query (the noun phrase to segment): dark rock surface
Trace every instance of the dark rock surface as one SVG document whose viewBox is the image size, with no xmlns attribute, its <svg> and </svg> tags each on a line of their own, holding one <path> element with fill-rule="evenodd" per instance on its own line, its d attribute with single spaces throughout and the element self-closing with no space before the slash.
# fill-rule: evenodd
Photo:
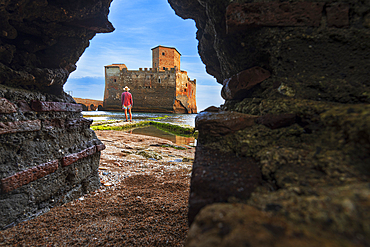
<svg viewBox="0 0 370 247">
<path fill-rule="evenodd" d="M 168 0 L 178 16 L 196 20 L 199 53 L 208 71 L 222 85 L 225 80 L 233 83 L 224 87 L 227 92 L 225 104 L 202 113 L 196 121 L 199 132 L 197 157 L 193 169 L 189 215 L 194 221 L 191 227 L 187 245 L 192 246 L 367 246 L 370 241 L 369 211 L 370 145 L 370 1 L 349 0 L 309 2 L 262 2 L 218 0 Z M 97 188 L 100 184 L 97 171 L 102 145 L 80 114 L 81 106 L 62 91 L 62 87 L 78 59 L 96 32 L 108 32 L 114 30 L 106 18 L 110 1 L 3 1 L 0 6 L 1 21 L 0 48 L 0 104 L 4 106 L 0 114 L 1 129 L 0 140 L 0 178 L 2 182 L 2 191 L 0 195 L 0 229 L 44 212 L 53 206 L 69 201 Z M 265 76 L 252 78 L 253 73 L 241 78 L 239 74 L 254 68 L 262 68 Z M 58 159 L 58 168 L 47 165 Z M 239 185 L 248 189 L 238 192 Z M 227 205 L 213 204 L 222 201 Z M 68 161 L 62 166 L 64 157 Z"/>
<path fill-rule="evenodd" d="M 65 93 L 59 96 L 0 86 L 0 96 L 7 98 L 7 104 L 12 104 L 16 112 L 0 114 L 0 179 L 1 183 L 0 202 L 0 229 L 11 226 L 18 222 L 31 218 L 47 211 L 52 207 L 67 202 L 99 188 L 100 184 L 98 171 L 100 152 L 102 150 L 101 143 L 93 132 L 89 127 L 92 121 L 82 118 L 81 113 L 75 110 L 82 106 L 72 103 L 73 99 Z M 69 167 L 63 167 L 63 158 L 77 155 L 79 159 L 73 160 L 69 159 Z M 35 102 L 42 106 L 42 111 L 35 111 Z M 44 106 L 52 106 L 46 110 Z M 86 151 L 91 149 L 95 152 Z"/>
<path fill-rule="evenodd" d="M 249 198 L 254 190 L 261 182 L 261 172 L 256 162 L 252 159 L 248 157 L 237 157 L 232 153 L 225 153 L 198 145 L 196 150 L 195 165 L 192 171 L 191 190 L 189 201 L 189 215 L 188 220 L 190 225 L 193 222 L 200 209 L 209 204 L 220 202 L 231 202 L 237 200 L 245 200 Z"/>
<path fill-rule="evenodd" d="M 216 77 L 220 84 L 240 72 L 257 66 L 267 70 L 271 73 L 271 77 L 262 83 L 260 90 L 255 90 L 254 94 L 247 97 L 261 97 L 265 98 L 278 97 L 282 94 L 288 97 L 316 100 L 333 101 L 344 103 L 369 103 L 370 99 L 367 94 L 370 86 L 370 76 L 369 49 L 370 32 L 368 27 L 367 14 L 370 8 L 368 2 L 321 1 L 317 2 L 258 2 L 236 1 L 220 0 L 168 0 L 176 13 L 183 18 L 193 18 L 196 22 L 199 54 L 206 66 L 207 72 Z M 237 30 L 234 32 L 228 32 L 229 28 Z M 277 86 L 280 90 L 273 89 Z"/>
<path fill-rule="evenodd" d="M 91 121 L 83 119 L 81 114 L 82 106 L 75 103 L 74 99 L 63 92 L 63 86 L 71 72 L 75 70 L 77 61 L 88 45 L 90 40 L 97 33 L 114 31 L 113 26 L 107 19 L 111 0 L 71 1 L 21 0 L 23 1 L 1 1 L 0 6 L 0 133 L 0 230 L 47 211 L 52 207 L 72 200 L 100 187 L 98 171 L 101 143 L 89 128 Z M 75 155 L 79 158 L 71 161 L 67 167 L 62 166 L 63 157 L 70 157 Z M 95 152 L 83 152 L 87 149 Z"/>
<path fill-rule="evenodd" d="M 111 0 L 98 0 L 86 1 L 82 0 L 72 1 L 38 1 L 23 0 L 21 1 L 2 1 L 0 8 L 1 19 L 0 24 L 2 31 L 0 35 L 0 84 L 31 89 L 59 94 L 70 73 L 76 69 L 75 64 L 84 51 L 89 45 L 89 40 L 94 37 L 96 33 L 109 32 L 114 30 L 112 24 L 107 20 L 107 16 Z"/>
<path fill-rule="evenodd" d="M 222 95 L 226 101 L 219 109 L 211 109 L 198 115 L 199 136 L 191 186 L 189 217 L 193 221 L 186 246 L 367 246 L 370 241 L 369 212 L 370 144 L 370 107 L 370 29 L 369 20 L 370 2 L 356 1 L 283 2 L 193 0 L 168 0 L 179 16 L 194 19 L 198 29 L 199 53 L 208 70 L 223 86 Z M 219 177 L 218 169 L 224 168 L 227 163 L 222 157 L 229 159 L 250 159 L 256 163 L 261 173 L 261 182 L 250 190 L 250 196 L 237 197 L 225 204 L 216 204 L 210 198 L 218 193 L 213 184 Z M 205 150 L 212 150 L 213 158 L 210 166 L 215 173 L 204 178 L 200 170 L 208 172 Z M 252 125 L 232 129 L 226 125 L 237 126 L 250 116 L 254 117 Z M 264 78 L 248 72 L 258 67 L 268 72 Z M 225 174 L 223 184 L 232 183 L 234 176 Z M 231 190 L 222 197 L 234 196 Z M 242 114 L 235 118 L 226 117 L 237 113 Z M 202 211 L 194 206 L 202 202 Z M 218 189 L 223 192 L 224 186 L 220 185 Z"/>
</svg>

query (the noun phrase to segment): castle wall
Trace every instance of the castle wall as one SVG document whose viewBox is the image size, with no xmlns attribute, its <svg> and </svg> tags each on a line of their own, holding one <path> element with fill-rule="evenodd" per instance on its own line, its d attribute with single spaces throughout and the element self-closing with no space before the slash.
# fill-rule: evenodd
<svg viewBox="0 0 370 247">
<path fill-rule="evenodd" d="M 110 67 L 106 66 L 106 85 L 104 101 L 104 110 L 121 110 L 121 95 L 123 91 L 123 87 L 128 86 L 133 96 L 134 103 L 133 107 L 133 111 L 140 112 L 174 112 L 174 107 L 173 109 L 176 87 L 176 73 L 174 69 L 171 70 L 159 71 L 151 69 L 141 69 L 137 71 L 133 70 L 125 70 L 119 71 L 119 69 L 115 67 Z"/>
<path fill-rule="evenodd" d="M 175 107 L 177 112 L 179 112 L 184 111 L 181 113 L 197 113 L 196 100 L 196 80 L 191 80 L 189 79 L 186 71 L 178 71 L 177 75 L 176 76 L 177 81 L 176 88 L 176 98 Z"/>
<path fill-rule="evenodd" d="M 157 112 L 180 113 L 197 113 L 196 102 L 196 80 L 191 81 L 188 77 L 187 72 L 180 70 L 180 59 L 181 55 L 175 48 L 158 46 L 152 49 L 152 68 L 148 68 L 136 70 L 128 70 L 125 64 L 114 64 L 105 66 L 105 78 L 104 110 L 114 110 L 118 111 L 122 110 L 121 101 L 121 95 L 125 86 L 129 87 L 133 96 L 134 104 L 133 111 L 144 112 Z"/>
</svg>

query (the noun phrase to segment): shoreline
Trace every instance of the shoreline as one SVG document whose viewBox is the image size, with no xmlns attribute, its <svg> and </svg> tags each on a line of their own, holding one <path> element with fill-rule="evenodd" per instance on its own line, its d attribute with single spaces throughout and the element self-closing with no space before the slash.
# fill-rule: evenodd
<svg viewBox="0 0 370 247">
<path fill-rule="evenodd" d="M 57 204 L 47 212 L 37 217 L 0 232 L 0 243 L 9 246 L 20 245 L 71 246 L 79 245 L 90 246 L 120 245 L 135 246 L 183 246 L 189 229 L 187 218 L 190 181 L 195 148 L 184 145 L 177 145 L 166 139 L 148 136 L 132 134 L 120 131 L 109 130 L 95 132 L 98 138 L 107 146 L 101 153 L 100 163 L 98 172 L 100 177 L 101 185 L 100 189 L 81 196 L 80 198 L 65 204 Z"/>
<path fill-rule="evenodd" d="M 166 123 L 160 122 L 153 120 L 145 120 L 141 121 L 127 122 L 124 120 L 103 120 L 101 121 L 97 121 L 92 123 L 90 128 L 95 131 L 100 130 L 127 130 L 142 127 L 149 126 L 151 125 L 157 128 L 170 133 L 176 135 L 187 137 L 191 137 L 198 138 L 198 132 L 194 127 L 187 125 L 170 123 Z"/>
</svg>

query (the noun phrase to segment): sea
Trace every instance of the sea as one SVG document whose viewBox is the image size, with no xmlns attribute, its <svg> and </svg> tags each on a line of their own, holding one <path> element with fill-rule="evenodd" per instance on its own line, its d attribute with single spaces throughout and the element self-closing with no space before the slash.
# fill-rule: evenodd
<svg viewBox="0 0 370 247">
<path fill-rule="evenodd" d="M 195 126 L 195 118 L 197 114 L 182 114 L 160 113 L 138 113 L 132 112 L 132 118 L 133 122 L 137 122 L 156 119 L 155 121 L 167 123 L 186 125 L 193 127 Z M 127 133 L 144 135 L 157 137 L 169 140 L 176 144 L 181 145 L 185 145 L 196 146 L 196 139 L 193 137 L 185 137 L 173 134 L 159 129 L 153 126 L 144 126 L 146 127 L 132 128 L 134 129 L 124 130 Z M 83 111 L 82 113 L 85 118 L 91 119 L 95 122 L 105 120 L 125 120 L 124 112 L 98 111 Z"/>
</svg>

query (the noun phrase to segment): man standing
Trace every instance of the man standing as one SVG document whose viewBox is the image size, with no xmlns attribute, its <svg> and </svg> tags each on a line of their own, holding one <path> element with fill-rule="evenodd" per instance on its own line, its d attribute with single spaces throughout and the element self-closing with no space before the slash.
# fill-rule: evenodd
<svg viewBox="0 0 370 247">
<path fill-rule="evenodd" d="M 132 121 L 132 116 L 131 109 L 133 105 L 133 101 L 131 93 L 127 92 L 130 90 L 127 86 L 124 88 L 123 88 L 125 92 L 123 92 L 121 96 L 122 110 L 123 108 L 125 112 L 126 122 L 128 121 L 127 110 L 129 110 L 130 120 L 131 123 Z"/>
</svg>

